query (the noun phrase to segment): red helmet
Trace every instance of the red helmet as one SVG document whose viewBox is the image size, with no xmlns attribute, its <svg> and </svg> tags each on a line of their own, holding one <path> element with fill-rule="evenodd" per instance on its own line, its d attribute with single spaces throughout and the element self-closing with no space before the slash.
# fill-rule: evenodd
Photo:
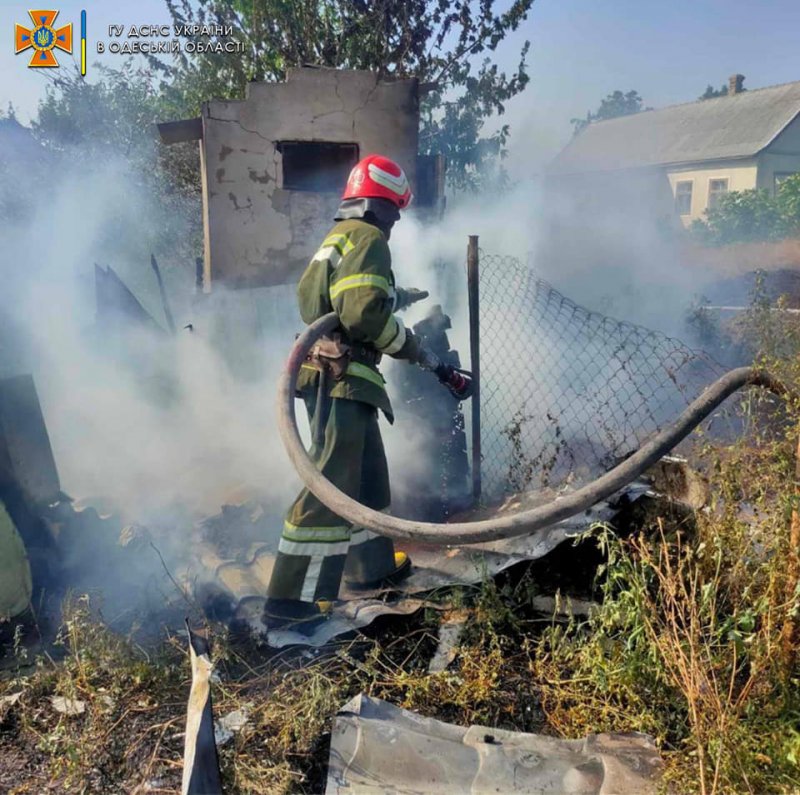
<svg viewBox="0 0 800 795">
<path fill-rule="evenodd" d="M 389 200 L 401 210 L 411 203 L 412 195 L 408 181 L 401 167 L 389 158 L 379 155 L 369 155 L 359 161 L 350 172 L 342 199 L 373 198 L 381 198 Z"/>
</svg>

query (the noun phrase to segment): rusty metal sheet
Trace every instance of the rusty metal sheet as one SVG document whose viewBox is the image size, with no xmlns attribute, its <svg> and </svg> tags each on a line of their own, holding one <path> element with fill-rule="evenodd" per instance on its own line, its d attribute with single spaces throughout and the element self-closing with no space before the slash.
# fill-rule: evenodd
<svg viewBox="0 0 800 795">
<path fill-rule="evenodd" d="M 345 705 L 337 714 L 332 732 L 326 795 L 431 795 L 507 793 L 579 795 L 656 795 L 662 763 L 652 737 L 639 733 L 594 734 L 580 739 L 570 740 L 476 726 L 462 727 L 423 717 L 361 693 Z"/>
</svg>

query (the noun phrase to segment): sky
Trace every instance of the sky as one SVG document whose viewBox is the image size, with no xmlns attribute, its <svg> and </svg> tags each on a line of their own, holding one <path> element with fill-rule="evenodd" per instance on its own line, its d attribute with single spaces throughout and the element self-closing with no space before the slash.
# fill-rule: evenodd
<svg viewBox="0 0 800 795">
<path fill-rule="evenodd" d="M 800 48 L 796 47 L 800 23 L 800 3 L 795 0 L 768 0 L 757 3 L 740 0 L 606 0 L 536 0 L 528 20 L 503 45 L 497 59 L 503 67 L 513 68 L 524 40 L 532 41 L 528 64 L 531 82 L 523 93 L 508 103 L 504 121 L 511 125 L 510 164 L 518 176 L 534 176 L 571 137 L 571 119 L 596 108 L 601 98 L 615 90 L 638 90 L 647 105 L 657 107 L 694 100 L 710 82 L 718 88 L 736 71 L 746 76 L 745 86 L 753 88 L 800 80 Z M 26 23 L 28 5 L 0 0 L 0 40 L 9 43 L 0 50 L 0 108 L 12 101 L 22 122 L 29 120 L 45 90 L 48 70 L 27 69 L 27 54 L 13 55 L 14 22 Z M 74 22 L 77 39 L 81 7 L 87 10 L 90 51 L 88 80 L 92 78 L 92 65 L 99 57 L 92 51 L 98 38 L 106 39 L 108 24 L 162 24 L 170 21 L 164 0 L 125 0 L 114 2 L 59 2 L 59 23 Z M 105 55 L 105 63 L 118 64 L 123 56 Z"/>
</svg>

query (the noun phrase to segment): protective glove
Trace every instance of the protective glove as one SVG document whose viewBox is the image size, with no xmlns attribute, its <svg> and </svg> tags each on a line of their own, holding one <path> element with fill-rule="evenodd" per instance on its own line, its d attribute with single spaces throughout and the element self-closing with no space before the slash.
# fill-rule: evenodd
<svg viewBox="0 0 800 795">
<path fill-rule="evenodd" d="M 397 311 L 405 309 L 415 303 L 425 299 L 430 296 L 428 291 L 421 290 L 414 288 L 402 289 L 404 288 L 395 288 L 395 299 L 394 310 Z"/>
</svg>

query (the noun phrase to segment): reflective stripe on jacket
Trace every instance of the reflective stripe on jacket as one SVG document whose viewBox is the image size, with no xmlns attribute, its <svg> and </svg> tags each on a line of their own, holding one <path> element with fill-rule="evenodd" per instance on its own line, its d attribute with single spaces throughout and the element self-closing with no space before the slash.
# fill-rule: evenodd
<svg viewBox="0 0 800 795">
<path fill-rule="evenodd" d="M 399 351 L 406 339 L 403 323 L 393 313 L 395 298 L 395 284 L 388 244 L 382 232 L 374 226 L 358 219 L 350 219 L 336 224 L 326 237 L 308 265 L 298 285 L 298 298 L 301 317 L 307 325 L 333 310 L 340 318 L 343 342 L 391 355 Z M 357 361 L 351 361 L 344 377 L 339 382 L 332 382 L 329 394 L 333 397 L 352 399 L 368 403 L 382 410 L 391 422 L 393 415 L 383 377 L 375 366 Z M 318 373 L 312 364 L 304 364 L 298 379 L 298 391 L 317 386 Z"/>
</svg>

